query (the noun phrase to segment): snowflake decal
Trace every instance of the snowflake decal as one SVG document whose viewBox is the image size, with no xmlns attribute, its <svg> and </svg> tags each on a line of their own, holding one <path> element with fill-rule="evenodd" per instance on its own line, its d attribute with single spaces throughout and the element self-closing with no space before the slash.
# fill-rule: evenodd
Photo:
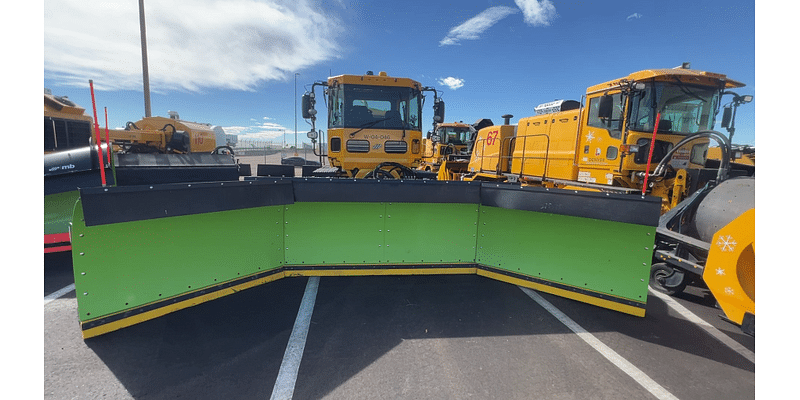
<svg viewBox="0 0 800 400">
<path fill-rule="evenodd" d="M 722 268 L 717 268 L 716 270 L 716 274 L 721 276 L 725 275 L 725 270 Z"/>
<path fill-rule="evenodd" d="M 720 236 L 715 244 L 720 247 L 722 252 L 733 252 L 737 244 L 737 242 L 729 235 L 725 236 Z"/>
<path fill-rule="evenodd" d="M 735 294 L 733 289 L 729 287 L 724 288 L 725 294 L 732 296 Z"/>
<path fill-rule="evenodd" d="M 594 140 L 594 136 L 593 132 L 590 131 L 586 137 L 587 142 L 592 142 L 593 138 Z"/>
</svg>

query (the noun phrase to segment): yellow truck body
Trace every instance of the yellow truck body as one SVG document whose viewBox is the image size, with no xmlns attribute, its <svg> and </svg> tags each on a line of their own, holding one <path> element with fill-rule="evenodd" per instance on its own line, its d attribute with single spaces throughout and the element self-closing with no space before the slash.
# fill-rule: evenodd
<svg viewBox="0 0 800 400">
<path fill-rule="evenodd" d="M 328 158 L 331 166 L 337 168 L 348 177 L 363 178 L 374 172 L 375 168 L 383 163 L 394 163 L 409 168 L 417 168 L 422 161 L 422 136 L 421 129 L 422 87 L 419 82 L 408 78 L 390 77 L 384 71 L 377 75 L 341 75 L 328 78 L 327 85 L 329 111 L 328 116 Z"/>
<path fill-rule="evenodd" d="M 136 145 L 138 152 L 171 153 L 210 153 L 217 148 L 215 133 L 210 125 L 200 123 L 185 121 L 179 119 L 155 116 L 157 117 L 146 117 L 134 123 L 128 123 L 125 129 L 109 129 L 109 137 L 116 151 L 129 149 Z M 173 136 L 177 138 L 176 134 L 181 137 L 180 144 L 176 145 L 177 140 L 173 141 Z"/>
<path fill-rule="evenodd" d="M 451 123 L 441 123 L 436 125 L 436 129 L 426 137 L 422 139 L 423 147 L 423 162 L 419 169 L 437 172 L 443 161 L 451 155 L 463 155 L 466 153 L 471 136 L 471 125 L 460 122 L 455 122 Z"/>
<path fill-rule="evenodd" d="M 719 111 L 720 99 L 726 89 L 744 86 L 720 74 L 679 68 L 638 71 L 622 78 L 589 87 L 581 101 L 558 101 L 537 106 L 537 115 L 520 119 L 517 125 L 510 128 L 494 126 L 479 131 L 470 163 L 468 180 L 518 181 L 523 184 L 626 192 L 642 191 L 645 173 L 652 174 L 663 158 L 670 172 L 661 176 L 649 176 L 647 193 L 664 198 L 662 210 L 667 211 L 687 195 L 686 171 L 704 168 L 711 136 L 704 134 L 714 128 L 715 115 Z M 650 145 L 657 125 L 656 141 L 651 158 Z M 690 141 L 683 141 L 690 136 L 698 136 Z"/>
</svg>

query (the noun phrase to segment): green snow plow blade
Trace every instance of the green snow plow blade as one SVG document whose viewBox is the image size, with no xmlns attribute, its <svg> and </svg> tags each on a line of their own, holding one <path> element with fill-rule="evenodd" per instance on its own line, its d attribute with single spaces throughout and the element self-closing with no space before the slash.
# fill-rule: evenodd
<svg viewBox="0 0 800 400">
<path fill-rule="evenodd" d="M 100 335 L 248 288 L 289 276 L 327 276 L 442 274 L 476 274 L 638 316 L 644 316 L 652 250 L 660 206 L 659 198 L 570 191 L 469 182 L 313 179 L 259 179 L 243 181 L 81 189 L 72 225 L 73 260 L 79 317 L 84 338 Z"/>
</svg>

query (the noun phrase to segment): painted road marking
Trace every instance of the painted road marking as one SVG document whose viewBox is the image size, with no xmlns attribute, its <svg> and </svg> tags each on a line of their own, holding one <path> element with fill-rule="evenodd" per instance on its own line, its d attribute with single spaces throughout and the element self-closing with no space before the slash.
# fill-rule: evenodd
<svg viewBox="0 0 800 400">
<path fill-rule="evenodd" d="M 290 338 L 289 339 L 285 353 L 271 397 L 271 400 L 287 400 L 292 399 L 298 371 L 304 350 L 319 284 L 319 276 L 309 277 L 307 284 Z"/>
<path fill-rule="evenodd" d="M 668 295 L 649 288 L 650 293 L 664 301 L 667 305 L 689 321 L 698 325 L 713 337 L 721 342 L 751 362 L 755 364 L 755 354 L 751 351 L 722 332 L 687 309 L 673 298 Z"/>
<path fill-rule="evenodd" d="M 616 366 L 632 378 L 645 389 L 659 399 L 673 399 L 677 400 L 677 398 L 664 388 L 654 381 L 647 375 L 607 346 L 546 300 L 533 290 L 522 287 L 518 287 L 525 293 L 554 316 L 583 340 Z"/>
<path fill-rule="evenodd" d="M 46 305 L 56 299 L 74 290 L 75 290 L 75 284 L 73 283 L 63 288 L 44 297 L 44 305 Z"/>
</svg>

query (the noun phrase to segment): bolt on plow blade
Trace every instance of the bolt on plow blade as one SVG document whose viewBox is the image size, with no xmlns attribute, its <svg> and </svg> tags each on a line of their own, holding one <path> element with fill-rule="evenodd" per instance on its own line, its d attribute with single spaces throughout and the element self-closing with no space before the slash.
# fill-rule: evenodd
<svg viewBox="0 0 800 400">
<path fill-rule="evenodd" d="M 441 274 L 475 274 L 633 315 L 644 316 L 654 237 L 660 211 L 659 198 L 468 182 L 381 180 L 259 178 L 240 182 L 222 182 L 81 189 L 72 225 L 73 259 L 79 318 L 84 338 L 93 337 L 285 277 Z M 436 226 L 436 235 L 420 235 L 421 229 Z"/>
</svg>

